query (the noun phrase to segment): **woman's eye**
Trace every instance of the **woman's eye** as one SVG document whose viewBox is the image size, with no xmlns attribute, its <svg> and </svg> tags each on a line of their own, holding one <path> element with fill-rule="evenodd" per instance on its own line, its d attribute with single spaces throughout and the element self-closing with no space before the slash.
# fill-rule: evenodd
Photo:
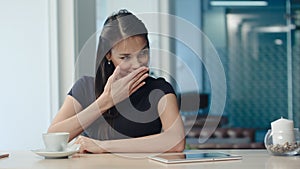
<svg viewBox="0 0 300 169">
<path fill-rule="evenodd" d="M 148 50 L 142 50 L 139 54 L 140 57 L 143 57 L 148 55 Z"/>
<path fill-rule="evenodd" d="M 141 55 L 145 55 L 146 53 L 147 52 L 143 51 L 142 50 Z"/>
<path fill-rule="evenodd" d="M 122 60 L 127 60 L 131 57 L 129 56 L 123 56 L 119 58 Z"/>
</svg>

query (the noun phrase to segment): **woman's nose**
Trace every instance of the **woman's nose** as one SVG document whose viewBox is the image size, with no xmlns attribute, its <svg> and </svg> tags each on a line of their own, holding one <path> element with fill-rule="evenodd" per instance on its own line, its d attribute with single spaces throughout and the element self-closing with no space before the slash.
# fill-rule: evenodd
<svg viewBox="0 0 300 169">
<path fill-rule="evenodd" d="M 139 69 L 137 68 L 141 67 L 141 64 L 136 57 L 132 60 L 132 63 L 131 64 L 133 69 Z"/>
</svg>

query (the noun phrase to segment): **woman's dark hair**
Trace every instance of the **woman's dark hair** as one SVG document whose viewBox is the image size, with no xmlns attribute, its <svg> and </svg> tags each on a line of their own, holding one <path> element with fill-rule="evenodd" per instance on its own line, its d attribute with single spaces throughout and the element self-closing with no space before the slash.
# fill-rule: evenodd
<svg viewBox="0 0 300 169">
<path fill-rule="evenodd" d="M 143 22 L 130 12 L 126 10 L 122 9 L 108 17 L 104 23 L 102 31 L 99 38 L 97 53 L 96 61 L 95 90 L 95 95 L 97 99 L 103 92 L 108 79 L 111 76 L 115 69 L 113 63 L 109 64 L 106 56 L 111 53 L 111 49 L 119 42 L 127 38 L 134 36 L 142 36 L 146 41 L 148 49 L 149 47 L 148 32 Z M 119 114 L 115 106 L 106 111 L 85 130 L 85 134 L 92 138 L 96 139 L 105 140 L 110 139 L 114 132 L 110 132 L 113 128 L 115 119 Z M 107 123 L 102 122 L 102 118 L 103 116 Z"/>
<path fill-rule="evenodd" d="M 119 42 L 129 37 L 136 36 L 141 36 L 145 38 L 148 47 L 149 47 L 148 32 L 143 22 L 130 12 L 124 9 L 123 9 L 118 12 L 114 14 L 107 18 L 104 24 L 103 29 L 99 38 L 99 42 L 97 52 L 96 66 L 95 87 L 95 94 L 97 99 L 102 93 L 109 77 L 110 77 L 115 69 L 114 64 L 108 64 L 108 59 L 107 61 L 106 55 L 110 53 L 113 46 Z"/>
<path fill-rule="evenodd" d="M 115 68 L 113 64 L 108 64 L 108 59 L 107 61 L 106 55 L 110 53 L 112 47 L 122 40 L 132 36 L 143 36 L 147 42 L 147 46 L 149 47 L 148 32 L 143 22 L 130 12 L 124 9 L 123 9 L 107 18 L 104 24 L 103 29 L 99 38 L 99 42 L 97 52 L 96 68 L 95 87 L 95 93 L 97 98 L 102 94 L 105 85 L 108 79 L 112 74 Z"/>
</svg>

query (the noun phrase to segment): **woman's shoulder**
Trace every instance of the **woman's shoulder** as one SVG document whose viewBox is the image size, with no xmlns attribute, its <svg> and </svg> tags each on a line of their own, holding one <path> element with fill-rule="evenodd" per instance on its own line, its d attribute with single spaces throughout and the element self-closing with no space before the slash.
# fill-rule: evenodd
<svg viewBox="0 0 300 169">
<path fill-rule="evenodd" d="M 173 88 L 171 84 L 164 79 L 165 78 L 159 77 L 158 78 L 152 77 L 151 76 L 147 78 L 146 83 L 147 85 L 148 83 L 149 88 L 154 89 L 158 89 L 163 90 L 166 94 L 169 93 L 175 93 Z"/>
<path fill-rule="evenodd" d="M 88 84 L 92 84 L 90 83 L 94 84 L 94 80 L 95 78 L 91 76 L 83 76 L 77 80 L 75 84 L 77 83 L 80 84 L 86 84 L 84 85 Z"/>
<path fill-rule="evenodd" d="M 72 88 L 73 92 L 75 91 L 73 90 L 77 90 L 79 92 L 83 92 L 88 93 L 92 91 L 93 93 L 94 91 L 94 77 L 88 76 L 82 76 L 82 77 L 78 79 L 75 83 Z"/>
<path fill-rule="evenodd" d="M 90 104 L 95 98 L 94 85 L 95 87 L 94 81 L 94 77 L 88 76 L 83 76 L 76 81 L 71 90 L 68 94 L 72 96 L 84 107 Z"/>
<path fill-rule="evenodd" d="M 169 83 L 162 77 L 155 77 L 149 76 L 146 81 L 147 82 L 149 82 L 155 84 L 162 84 Z"/>
</svg>

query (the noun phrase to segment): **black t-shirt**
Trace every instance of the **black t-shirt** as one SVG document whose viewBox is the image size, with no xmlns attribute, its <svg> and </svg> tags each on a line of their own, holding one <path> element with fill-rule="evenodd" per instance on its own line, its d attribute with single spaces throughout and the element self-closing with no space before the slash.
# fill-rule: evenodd
<svg viewBox="0 0 300 169">
<path fill-rule="evenodd" d="M 160 133 L 162 128 L 162 125 L 159 117 L 158 112 L 157 106 L 160 99 L 165 95 L 170 93 L 175 94 L 175 93 L 171 85 L 162 78 L 156 78 L 149 77 L 144 81 L 147 83 L 135 92 L 127 99 L 119 103 L 113 107 L 103 116 L 101 116 L 96 120 L 84 131 L 83 135 L 96 139 L 103 140 L 107 140 L 140 137 Z M 73 96 L 81 105 L 83 110 L 96 100 L 94 86 L 95 82 L 93 77 L 84 76 L 76 82 L 69 93 L 69 95 Z M 107 113 L 111 113 L 112 111 L 113 116 L 108 115 Z"/>
</svg>

